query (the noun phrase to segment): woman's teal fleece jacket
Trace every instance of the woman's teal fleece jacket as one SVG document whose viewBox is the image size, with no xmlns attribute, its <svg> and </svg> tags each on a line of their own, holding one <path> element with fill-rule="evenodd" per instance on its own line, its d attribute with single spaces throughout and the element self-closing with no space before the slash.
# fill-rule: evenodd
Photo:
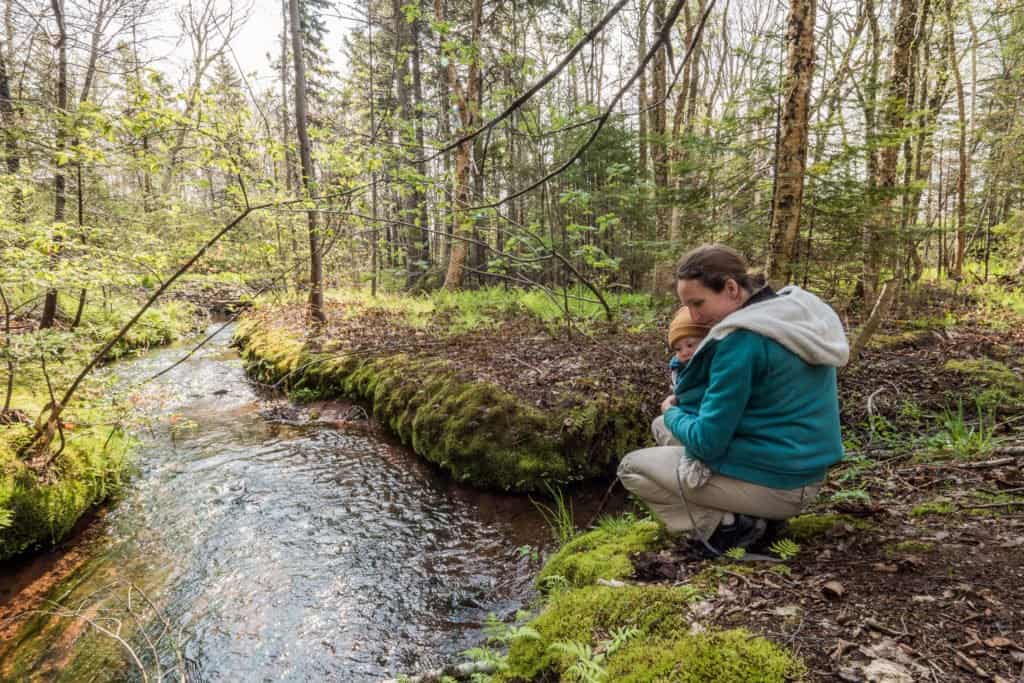
<svg viewBox="0 0 1024 683">
<path fill-rule="evenodd" d="M 686 448 L 687 455 L 699 459 L 716 473 L 773 488 L 791 489 L 823 481 L 828 467 L 843 459 L 835 369 L 845 364 L 848 356 L 845 333 L 835 312 L 818 298 L 795 286 L 780 291 L 778 296 L 738 310 L 716 325 L 680 375 L 675 393 L 691 397 L 705 386 L 697 411 L 674 407 L 665 412 L 665 424 Z"/>
</svg>

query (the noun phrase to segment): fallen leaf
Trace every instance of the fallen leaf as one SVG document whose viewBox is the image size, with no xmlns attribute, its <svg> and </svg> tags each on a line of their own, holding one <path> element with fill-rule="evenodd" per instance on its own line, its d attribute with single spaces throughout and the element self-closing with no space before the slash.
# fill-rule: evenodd
<svg viewBox="0 0 1024 683">
<path fill-rule="evenodd" d="M 897 573 L 899 570 L 897 566 L 893 564 L 881 563 L 874 563 L 871 568 L 877 571 L 887 573 Z"/>
<path fill-rule="evenodd" d="M 863 673 L 865 680 L 871 683 L 913 683 L 914 679 L 909 670 L 904 666 L 896 662 L 884 659 L 876 659 L 871 662 L 863 669 Z"/>
<path fill-rule="evenodd" d="M 845 593 L 845 588 L 839 581 L 829 581 L 822 586 L 821 590 L 825 597 L 834 600 L 841 599 Z"/>
<path fill-rule="evenodd" d="M 770 612 L 776 616 L 785 617 L 796 617 L 800 612 L 800 607 L 797 605 L 787 605 L 773 608 Z"/>
<path fill-rule="evenodd" d="M 935 602 L 936 600 L 935 596 L 925 595 L 914 595 L 911 599 L 912 602 L 917 603 L 928 603 Z"/>
<path fill-rule="evenodd" d="M 1014 643 L 1005 637 L 999 636 L 995 636 L 983 641 L 988 647 L 1001 649 L 1006 648 L 1013 647 Z"/>
</svg>

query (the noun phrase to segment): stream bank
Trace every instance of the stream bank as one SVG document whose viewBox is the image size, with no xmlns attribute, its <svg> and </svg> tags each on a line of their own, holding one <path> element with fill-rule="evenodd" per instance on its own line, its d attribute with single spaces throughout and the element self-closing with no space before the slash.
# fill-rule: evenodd
<svg viewBox="0 0 1024 683">
<path fill-rule="evenodd" d="M 22 680 L 29 674 L 54 680 L 122 680 L 139 674 L 126 647 L 96 628 L 115 624 L 148 673 L 182 668 L 204 679 L 244 680 L 262 677 L 370 681 L 433 668 L 480 641 L 489 614 L 508 620 L 534 594 L 535 554 L 520 549 L 547 545 L 551 530 L 527 498 L 489 494 L 459 486 L 339 404 L 317 404 L 298 409 L 264 394 L 247 381 L 239 356 L 227 347 L 226 335 L 137 393 L 134 406 L 145 419 L 134 433 L 138 473 L 118 504 L 103 515 L 74 548 L 67 575 L 45 584 L 47 571 L 28 581 L 50 602 L 26 611 L 16 595 L 0 608 L 0 620 L 8 630 L 0 649 L 0 680 Z M 104 369 L 126 386 L 169 366 L 186 348 L 164 348 Z"/>
<path fill-rule="evenodd" d="M 61 435 L 54 439 L 53 449 L 63 449 L 47 472 L 39 473 L 17 454 L 33 435 L 32 421 L 49 402 L 48 384 L 59 390 L 69 384 L 71 377 L 134 311 L 123 300 L 115 306 L 97 305 L 88 307 L 79 328 L 71 330 L 62 328 L 13 334 L 4 349 L 13 360 L 12 410 L 0 419 L 0 562 L 50 547 L 64 539 L 83 516 L 120 494 L 132 471 L 131 453 L 134 443 L 123 427 L 131 407 L 117 404 L 111 396 L 107 381 L 95 376 L 87 378 L 68 410 L 63 414 Z M 174 343 L 205 323 L 207 319 L 198 308 L 180 301 L 171 301 L 149 309 L 109 353 L 108 362 Z M 48 355 L 49 375 L 44 377 L 39 361 L 40 354 Z"/>
<path fill-rule="evenodd" d="M 343 398 L 360 401 L 408 447 L 461 482 L 490 490 L 545 492 L 549 486 L 611 477 L 621 456 L 650 439 L 648 414 L 656 408 L 665 390 L 650 368 L 663 365 L 664 345 L 660 338 L 597 325 L 586 334 L 556 335 L 537 320 L 522 316 L 463 329 L 438 313 L 423 327 L 412 326 L 403 314 L 349 300 L 327 302 L 328 326 L 314 332 L 305 327 L 303 305 L 257 307 L 240 319 L 235 338 L 252 378 L 288 392 L 294 400 Z"/>
</svg>

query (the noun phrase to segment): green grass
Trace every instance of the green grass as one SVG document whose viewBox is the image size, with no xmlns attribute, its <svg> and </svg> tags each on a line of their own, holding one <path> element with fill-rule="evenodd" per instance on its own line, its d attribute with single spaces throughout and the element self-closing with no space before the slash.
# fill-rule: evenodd
<svg viewBox="0 0 1024 683">
<path fill-rule="evenodd" d="M 397 292 L 378 292 L 376 297 L 371 296 L 368 288 L 333 289 L 326 293 L 328 299 L 352 305 L 348 315 L 358 315 L 359 308 L 374 308 L 400 315 L 411 327 L 422 328 L 436 322 L 443 322 L 438 331 L 445 334 L 456 334 L 481 328 L 493 327 L 512 317 L 526 316 L 548 325 L 562 323 L 566 318 L 566 305 L 570 318 L 578 325 L 605 320 L 604 309 L 589 290 L 578 287 L 545 291 L 495 286 L 454 292 L 443 290 L 423 295 L 413 295 Z M 657 317 L 657 307 L 651 296 L 645 293 L 617 292 L 604 295 L 616 318 L 636 330 L 651 325 Z"/>
<path fill-rule="evenodd" d="M 551 498 L 550 504 L 538 501 L 532 501 L 535 507 L 539 510 L 551 530 L 554 541 L 560 546 L 565 545 L 576 535 L 576 527 L 571 500 L 567 500 L 562 490 L 554 487 L 549 484 L 546 488 Z"/>
<path fill-rule="evenodd" d="M 983 457 L 992 452 L 996 445 L 995 432 L 995 419 L 979 407 L 976 422 L 969 421 L 965 415 L 962 401 L 959 401 L 956 410 L 947 407 L 939 417 L 940 431 L 929 440 L 932 446 L 959 459 L 971 459 Z"/>
</svg>

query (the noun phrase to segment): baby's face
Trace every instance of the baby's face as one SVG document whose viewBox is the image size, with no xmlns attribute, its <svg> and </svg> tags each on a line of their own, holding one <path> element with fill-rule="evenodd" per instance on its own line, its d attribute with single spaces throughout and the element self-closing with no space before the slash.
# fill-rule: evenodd
<svg viewBox="0 0 1024 683">
<path fill-rule="evenodd" d="M 694 337 L 685 337 L 675 343 L 673 350 L 677 358 L 682 362 L 686 362 L 693 356 L 700 344 L 702 339 L 701 337 Z"/>
</svg>

